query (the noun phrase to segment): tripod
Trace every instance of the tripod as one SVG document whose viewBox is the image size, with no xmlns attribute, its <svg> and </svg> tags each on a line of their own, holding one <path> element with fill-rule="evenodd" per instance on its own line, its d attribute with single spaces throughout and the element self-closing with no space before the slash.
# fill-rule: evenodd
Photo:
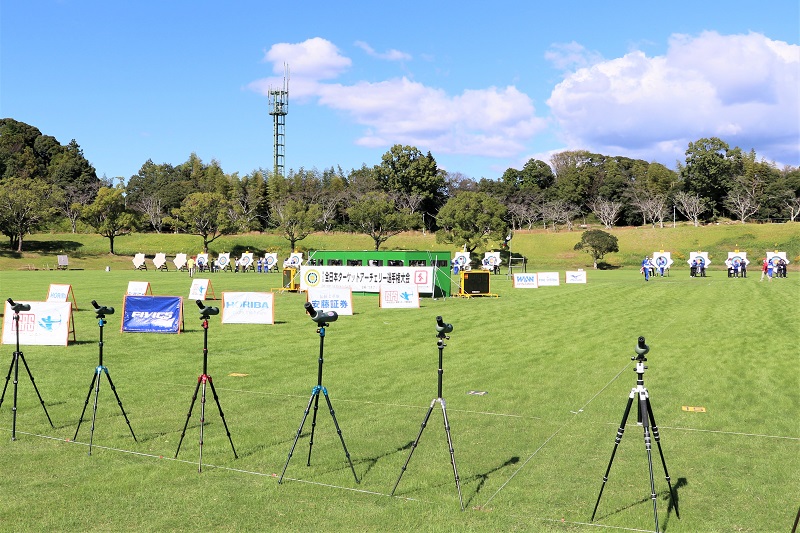
<svg viewBox="0 0 800 533">
<path fill-rule="evenodd" d="M 19 315 L 20 311 L 28 311 L 31 309 L 30 304 L 15 303 L 10 297 L 6 300 L 11 306 L 11 308 L 14 313 L 13 320 L 16 333 L 16 350 L 13 354 L 12 359 L 6 379 L 2 395 L 0 395 L 0 407 L 2 405 L 12 370 L 14 370 L 14 384 L 12 415 L 12 441 L 16 440 L 17 392 L 18 388 L 19 362 L 21 359 L 23 363 L 46 415 L 51 427 L 54 427 L 46 408 L 33 376 L 23 354 L 20 350 L 20 338 Z"/>
<path fill-rule="evenodd" d="M 635 371 L 637 375 L 636 387 L 632 387 L 621 423 L 616 435 L 614 447 L 605 473 L 600 491 L 591 519 L 593 522 L 619 444 L 624 434 L 627 419 L 633 403 L 634 397 L 638 396 L 638 408 L 637 425 L 643 426 L 645 447 L 647 454 L 649 469 L 649 477 L 656 533 L 659 533 L 659 523 L 657 509 L 657 496 L 655 491 L 652 456 L 651 433 L 650 429 L 652 425 L 652 435 L 656 442 L 667 482 L 669 487 L 671 499 L 675 507 L 676 516 L 680 519 L 677 501 L 671 483 L 660 441 L 659 432 L 653 414 L 648 392 L 644 385 L 643 375 L 647 368 L 644 364 L 647 360 L 645 356 L 649 351 L 649 347 L 645 343 L 644 337 L 639 337 L 637 346 L 635 350 L 637 355 L 630 358 L 636 361 Z"/>
<path fill-rule="evenodd" d="M 338 318 L 338 314 L 333 311 L 324 312 L 320 310 L 315 311 L 311 303 L 305 303 L 305 307 L 314 322 L 318 324 L 317 332 L 320 338 L 318 366 L 318 383 L 313 389 L 290 451 L 278 483 L 281 483 L 298 441 L 310 410 L 312 403 L 314 407 L 307 465 L 310 466 L 311 457 L 314 441 L 314 436 L 320 392 L 324 395 L 328 408 L 333 420 L 335 427 L 356 482 L 360 483 L 354 468 L 351 457 L 346 445 L 326 388 L 322 384 L 324 342 L 326 327 Z"/>
<path fill-rule="evenodd" d="M 460 483 L 459 475 L 457 470 L 450 430 L 446 409 L 446 403 L 442 396 L 442 380 L 443 370 L 442 368 L 443 352 L 445 345 L 444 340 L 449 340 L 449 336 L 445 335 L 453 330 L 452 324 L 443 323 L 441 316 L 437 316 L 437 335 L 438 339 L 437 344 L 439 356 L 438 379 L 438 397 L 433 399 L 422 423 L 418 434 L 413 444 L 410 452 L 392 491 L 391 494 L 393 496 L 418 444 L 436 403 L 438 402 L 441 406 L 443 418 L 453 470 L 456 487 L 458 492 L 461 510 L 464 511 L 463 501 Z"/>
<path fill-rule="evenodd" d="M 219 309 L 215 307 L 205 307 L 200 299 L 196 302 L 201 311 L 202 327 L 204 331 L 203 360 L 203 369 L 202 373 L 198 378 L 197 384 L 193 395 L 185 424 L 183 428 L 176 452 L 175 457 L 177 459 L 188 425 L 197 396 L 202 383 L 200 426 L 199 451 L 199 463 L 198 472 L 202 472 L 202 455 L 204 439 L 205 412 L 206 394 L 206 384 L 210 385 L 212 393 L 220 414 L 226 433 L 231 445 L 235 458 L 238 458 L 216 391 L 211 376 L 207 374 L 207 359 L 208 351 L 207 347 L 208 329 L 208 316 L 219 314 Z"/>
<path fill-rule="evenodd" d="M 95 370 L 78 424 L 73 440 L 76 440 L 93 388 L 94 388 L 95 394 L 93 407 L 92 422 L 90 433 L 90 439 L 88 455 L 91 455 L 93 442 L 93 435 L 95 426 L 101 377 L 101 372 L 105 374 L 127 424 L 134 439 L 134 441 L 138 442 L 132 428 L 119 396 L 114 385 L 107 367 L 103 365 L 103 330 L 106 323 L 105 316 L 114 313 L 114 307 L 99 306 L 94 299 L 91 303 L 96 308 L 96 318 L 98 318 L 99 334 L 99 362 Z"/>
</svg>

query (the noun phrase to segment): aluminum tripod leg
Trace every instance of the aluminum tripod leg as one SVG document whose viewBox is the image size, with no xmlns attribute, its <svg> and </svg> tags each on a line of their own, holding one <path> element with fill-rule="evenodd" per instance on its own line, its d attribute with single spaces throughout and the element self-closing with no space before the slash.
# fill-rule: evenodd
<svg viewBox="0 0 800 533">
<path fill-rule="evenodd" d="M 411 450 L 401 470 L 401 472 L 392 490 L 391 495 L 393 496 L 420 440 L 423 432 L 426 427 L 433 410 L 435 404 L 439 402 L 442 408 L 443 418 L 448 444 L 455 481 L 459 497 L 460 505 L 462 511 L 464 510 L 462 494 L 460 484 L 460 480 L 457 469 L 447 413 L 445 401 L 441 398 L 435 398 L 431 403 L 429 408 L 422 423 L 418 434 L 415 440 L 412 444 Z"/>
<path fill-rule="evenodd" d="M 16 424 L 19 371 L 19 361 L 21 358 L 42 407 L 51 426 L 54 427 L 44 402 L 22 352 L 17 351 L 13 353 L 11 362 L 5 382 L 2 394 L 0 396 L 0 408 L 3 402 L 12 371 L 14 372 L 14 378 L 13 385 L 14 390 L 13 395 L 12 418 L 12 441 L 16 439 Z"/>
<path fill-rule="evenodd" d="M 313 389 L 299 427 L 296 433 L 295 438 L 289 453 L 281 475 L 279 479 L 279 484 L 281 484 L 290 461 L 313 403 L 314 407 L 314 412 L 312 420 L 312 431 L 310 440 L 309 451 L 307 466 L 310 466 L 311 453 L 313 445 L 314 432 L 320 392 L 324 395 L 338 435 L 342 444 L 348 462 L 355 479 L 356 483 L 361 483 L 356 474 L 351 457 L 346 445 L 326 388 L 318 385 Z"/>
<path fill-rule="evenodd" d="M 633 389 L 630 394 L 622 419 L 621 423 L 618 429 L 613 449 L 607 468 L 603 477 L 603 482 L 594 509 L 592 516 L 590 521 L 594 521 L 595 515 L 609 475 L 618 446 L 624 434 L 627 419 L 629 415 L 633 400 L 636 393 L 636 389 Z"/>
<path fill-rule="evenodd" d="M 234 457 L 238 459 L 238 456 L 236 452 L 228 426 L 215 389 L 211 376 L 208 376 L 208 382 L 211 387 L 213 397 L 218 408 L 219 413 L 228 438 L 231 445 Z"/>
<path fill-rule="evenodd" d="M 660 456 L 665 475 L 665 478 L 668 484 L 671 499 L 675 508 L 676 517 L 680 518 L 678 506 L 678 501 L 674 493 L 671 483 L 671 478 L 668 471 L 660 440 L 660 436 L 658 428 L 655 421 L 648 394 L 646 398 L 647 411 L 649 415 L 649 419 L 652 427 L 652 433 L 653 437 L 656 442 Z"/>
<path fill-rule="evenodd" d="M 134 440 L 138 442 L 122 403 L 115 386 L 106 367 L 102 366 L 98 366 L 95 370 L 89 389 L 85 403 L 73 439 L 76 441 L 93 388 L 95 392 L 95 398 L 94 403 L 88 455 L 91 455 L 93 442 L 93 434 L 95 427 L 96 417 L 101 376 L 101 372 L 105 372 L 107 378 L 120 408 L 123 416 Z"/>
</svg>

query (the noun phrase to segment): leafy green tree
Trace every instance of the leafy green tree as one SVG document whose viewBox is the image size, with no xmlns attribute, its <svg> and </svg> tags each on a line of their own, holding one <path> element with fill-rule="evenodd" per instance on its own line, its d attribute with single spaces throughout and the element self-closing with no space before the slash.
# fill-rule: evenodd
<svg viewBox="0 0 800 533">
<path fill-rule="evenodd" d="M 9 236 L 11 248 L 16 248 L 17 252 L 23 252 L 23 238 L 53 216 L 56 210 L 52 207 L 49 199 L 53 189 L 48 183 L 40 179 L 34 179 L 11 177 L 3 180 L 0 186 L 0 229 L 4 235 Z"/>
<path fill-rule="evenodd" d="M 689 144 L 686 152 L 685 165 L 680 168 L 684 191 L 692 195 L 697 195 L 704 200 L 710 209 L 711 216 L 720 216 L 724 209 L 723 203 L 733 184 L 734 177 L 742 173 L 742 154 L 740 148 L 732 148 L 718 137 L 703 138 Z"/>
<path fill-rule="evenodd" d="M 109 239 L 110 254 L 114 254 L 114 243 L 116 237 L 128 234 L 134 230 L 137 219 L 136 215 L 126 207 L 124 186 L 120 185 L 115 187 L 101 187 L 92 203 L 86 206 L 83 211 L 83 218 L 101 235 Z"/>
<path fill-rule="evenodd" d="M 278 229 L 290 243 L 292 252 L 294 252 L 297 242 L 304 239 L 314 231 L 318 226 L 321 220 L 322 214 L 322 207 L 318 204 L 308 204 L 300 200 L 289 200 L 284 203 L 276 205 L 273 210 L 273 217 L 277 225 Z"/>
<path fill-rule="evenodd" d="M 350 221 L 355 229 L 370 236 L 375 241 L 375 251 L 379 250 L 380 245 L 393 236 L 413 228 L 419 222 L 419 217 L 413 214 L 406 208 L 398 209 L 394 200 L 385 193 L 379 192 L 371 192 L 364 195 L 350 205 L 347 211 Z"/>
<path fill-rule="evenodd" d="M 78 143 L 73 139 L 64 149 L 51 158 L 48 168 L 49 179 L 54 186 L 61 188 L 73 186 L 80 190 L 94 191 L 98 187 L 99 181 L 94 168 L 86 159 Z"/>
<path fill-rule="evenodd" d="M 471 253 L 481 246 L 485 246 L 491 241 L 502 243 L 509 231 L 509 225 L 506 219 L 507 210 L 497 199 L 483 192 L 471 192 L 467 191 L 460 193 L 449 200 L 440 210 L 437 216 L 437 222 L 440 229 L 436 233 L 437 241 L 463 247 Z"/>
<path fill-rule="evenodd" d="M 200 236 L 203 240 L 203 252 L 208 254 L 208 245 L 222 235 L 232 232 L 234 228 L 228 213 L 229 203 L 221 193 L 195 192 L 186 197 L 179 208 L 172 209 L 172 215 L 178 226 L 190 234 Z"/>
<path fill-rule="evenodd" d="M 617 237 L 601 230 L 588 230 L 583 233 L 579 242 L 574 247 L 575 250 L 582 250 L 592 255 L 594 268 L 597 269 L 598 261 L 603 258 L 606 254 L 619 251 Z"/>
<path fill-rule="evenodd" d="M 445 173 L 439 170 L 436 162 L 430 152 L 424 154 L 414 146 L 402 146 L 398 144 L 393 146 L 382 157 L 381 164 L 375 167 L 375 175 L 379 184 L 384 191 L 396 196 L 402 207 L 408 207 L 412 213 L 418 210 L 429 212 L 434 212 L 443 203 L 445 188 Z"/>
</svg>

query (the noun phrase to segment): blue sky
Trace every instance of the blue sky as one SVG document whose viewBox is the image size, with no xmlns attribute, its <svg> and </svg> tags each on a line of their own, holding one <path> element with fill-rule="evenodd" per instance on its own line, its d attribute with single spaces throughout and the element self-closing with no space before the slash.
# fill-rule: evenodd
<svg viewBox="0 0 800 533">
<path fill-rule="evenodd" d="M 205 162 L 216 159 L 227 173 L 245 174 L 273 163 L 273 128 L 265 89 L 282 84 L 284 62 L 290 66 L 289 113 L 286 118 L 286 169 L 373 166 L 393 144 L 412 145 L 433 155 L 440 167 L 478 179 L 499 177 L 509 167 L 520 168 L 531 157 L 548 161 L 552 153 L 575 148 L 660 162 L 673 169 L 683 159 L 688 142 L 713 135 L 780 165 L 800 166 L 800 11 L 797 0 L 751 1 L 511 1 L 299 2 L 232 1 L 0 0 L 0 115 L 28 123 L 65 144 L 75 138 L 100 176 L 129 178 L 147 161 L 175 164 L 185 162 L 194 151 Z"/>
</svg>

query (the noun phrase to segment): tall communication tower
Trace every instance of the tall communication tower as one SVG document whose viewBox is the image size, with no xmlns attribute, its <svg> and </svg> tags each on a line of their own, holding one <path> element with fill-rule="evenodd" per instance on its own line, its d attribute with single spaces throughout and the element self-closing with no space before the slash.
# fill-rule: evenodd
<svg viewBox="0 0 800 533">
<path fill-rule="evenodd" d="M 274 122 L 274 171 L 276 175 L 284 176 L 285 154 L 285 118 L 288 113 L 288 102 L 289 94 L 288 90 L 289 74 L 289 68 L 287 64 L 284 64 L 284 76 L 282 88 L 274 88 L 270 86 L 268 94 L 270 111 L 269 114 L 273 116 Z"/>
</svg>

